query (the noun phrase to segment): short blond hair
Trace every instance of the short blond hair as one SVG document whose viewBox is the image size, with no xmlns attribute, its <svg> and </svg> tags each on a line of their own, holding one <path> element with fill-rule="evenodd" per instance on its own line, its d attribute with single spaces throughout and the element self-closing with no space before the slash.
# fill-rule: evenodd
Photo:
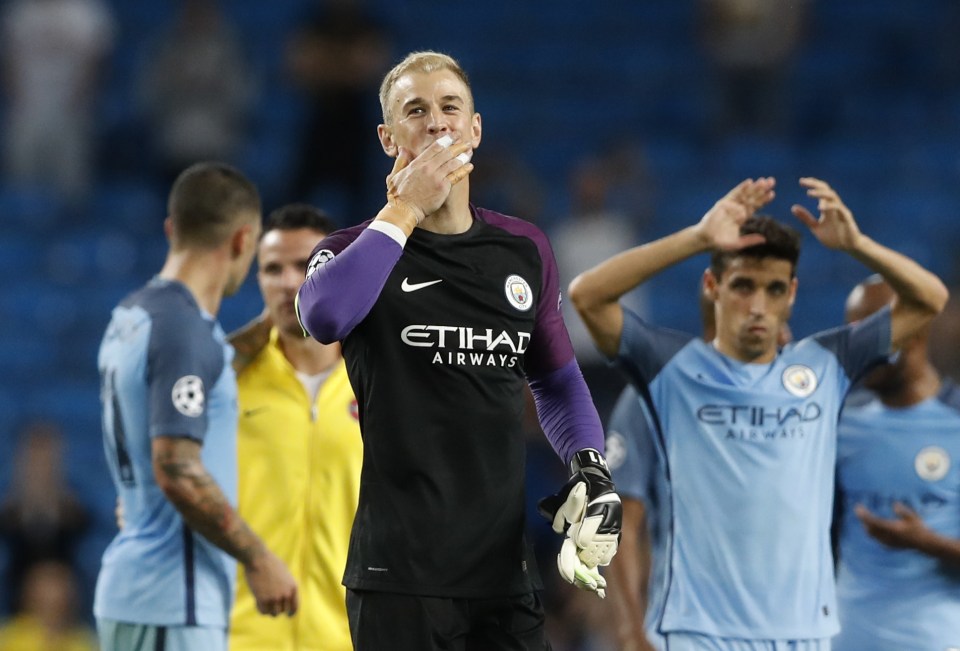
<svg viewBox="0 0 960 651">
<path fill-rule="evenodd" d="M 381 83 L 379 95 L 384 123 L 389 124 L 392 117 L 389 110 L 389 97 L 397 81 L 404 75 L 412 72 L 423 73 L 430 73 L 443 70 L 448 70 L 458 77 L 464 84 L 467 90 L 469 106 L 472 113 L 474 105 L 471 87 L 467 74 L 456 60 L 448 55 L 432 51 L 419 51 L 408 54 L 404 59 L 388 72 Z"/>
</svg>

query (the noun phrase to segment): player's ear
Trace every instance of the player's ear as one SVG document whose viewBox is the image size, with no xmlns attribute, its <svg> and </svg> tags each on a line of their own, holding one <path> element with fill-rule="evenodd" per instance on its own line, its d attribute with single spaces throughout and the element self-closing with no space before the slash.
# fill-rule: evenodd
<svg viewBox="0 0 960 651">
<path fill-rule="evenodd" d="M 798 279 L 795 275 L 791 280 L 790 284 L 789 293 L 789 305 L 792 307 L 794 304 L 796 298 L 798 286 Z"/>
<path fill-rule="evenodd" d="M 237 258 L 247 253 L 251 248 L 256 246 L 256 241 L 253 224 L 247 223 L 238 227 L 232 235 L 230 243 L 231 257 Z"/>
<path fill-rule="evenodd" d="M 399 153 L 399 148 L 394 139 L 391 128 L 385 124 L 379 124 L 377 130 L 379 139 L 384 152 L 391 158 L 396 158 Z"/>
<path fill-rule="evenodd" d="M 702 283 L 704 295 L 712 301 L 716 301 L 718 297 L 719 279 L 717 279 L 713 272 L 709 267 L 703 273 Z"/>
<path fill-rule="evenodd" d="M 472 145 L 475 150 L 478 147 L 481 141 L 482 133 L 482 121 L 480 113 L 474 113 L 471 120 L 471 135 Z"/>
</svg>

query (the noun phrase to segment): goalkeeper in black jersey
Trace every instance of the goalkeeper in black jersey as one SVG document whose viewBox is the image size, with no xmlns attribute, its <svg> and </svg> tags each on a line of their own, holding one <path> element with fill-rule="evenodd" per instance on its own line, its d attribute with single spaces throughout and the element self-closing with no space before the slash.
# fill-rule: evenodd
<svg viewBox="0 0 960 651">
<path fill-rule="evenodd" d="M 557 494 L 541 501 L 541 510 L 565 536 L 557 562 L 563 578 L 602 596 L 605 583 L 597 568 L 611 560 L 619 539 L 620 505 L 602 455 L 603 431 L 561 318 L 557 267 L 546 236 L 533 224 L 471 205 L 469 198 L 470 159 L 481 138 L 481 124 L 465 73 L 451 57 L 429 51 L 410 54 L 385 77 L 380 93 L 384 122 L 377 130 L 385 153 L 397 160 L 387 182 L 387 203 L 375 219 L 331 234 L 316 246 L 298 300 L 298 313 L 305 331 L 322 342 L 341 341 L 351 383 L 356 392 L 364 450 L 360 495 L 344 579 L 353 642 L 358 651 L 548 649 L 538 591 L 543 589 L 524 532 L 524 438 L 521 425 L 525 382 L 530 384 L 543 430 L 573 476 Z"/>
</svg>

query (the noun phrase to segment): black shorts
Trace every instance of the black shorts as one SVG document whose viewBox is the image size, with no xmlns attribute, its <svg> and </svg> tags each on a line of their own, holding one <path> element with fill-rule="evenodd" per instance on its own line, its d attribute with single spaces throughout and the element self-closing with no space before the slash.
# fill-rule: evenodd
<svg viewBox="0 0 960 651">
<path fill-rule="evenodd" d="M 368 591 L 356 591 L 347 589 L 346 603 L 352 640 L 356 651 L 512 651 L 552 651 L 544 630 L 544 613 L 539 593 L 510 597 L 475 599 L 443 598 Z"/>
</svg>

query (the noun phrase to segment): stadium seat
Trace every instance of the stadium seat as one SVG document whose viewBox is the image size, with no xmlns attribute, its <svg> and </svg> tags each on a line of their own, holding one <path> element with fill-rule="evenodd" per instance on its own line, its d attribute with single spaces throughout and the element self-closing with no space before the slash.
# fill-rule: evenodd
<svg viewBox="0 0 960 651">
<path fill-rule="evenodd" d="M 106 229 L 120 231 L 137 236 L 155 236 L 161 233 L 163 221 L 166 216 L 165 191 L 157 183 L 131 178 L 110 180 L 99 184 L 91 200 L 90 211 L 97 224 Z"/>
<path fill-rule="evenodd" d="M 0 183 L 0 217 L 6 227 L 23 229 L 27 231 L 42 232 L 51 228 L 63 220 L 66 214 L 65 204 L 53 189 L 39 185 L 22 186 L 11 183 Z"/>
</svg>

